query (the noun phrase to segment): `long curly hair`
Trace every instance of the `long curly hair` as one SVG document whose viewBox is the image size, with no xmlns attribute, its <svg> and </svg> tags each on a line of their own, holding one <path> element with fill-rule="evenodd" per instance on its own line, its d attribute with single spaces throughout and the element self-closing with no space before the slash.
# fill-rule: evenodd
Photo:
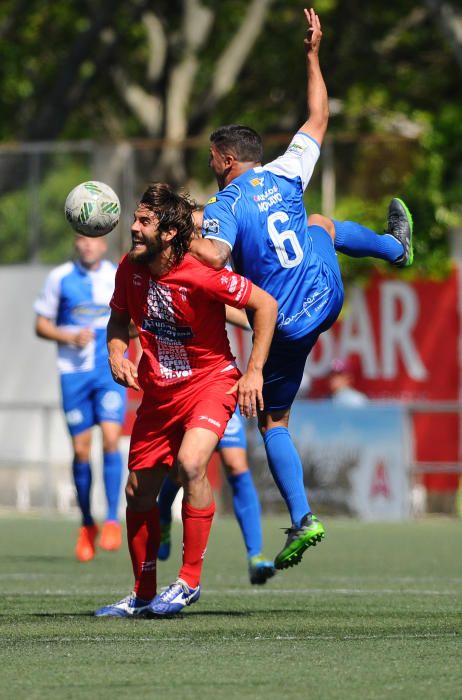
<svg viewBox="0 0 462 700">
<path fill-rule="evenodd" d="M 139 204 L 153 212 L 158 220 L 158 231 L 166 231 L 175 228 L 177 232 L 171 242 L 174 265 L 179 265 L 188 250 L 191 238 L 194 232 L 194 225 L 192 217 L 192 213 L 195 208 L 195 204 L 187 194 L 179 194 L 174 191 L 171 186 L 165 183 L 156 182 L 149 185 L 141 197 Z"/>
</svg>

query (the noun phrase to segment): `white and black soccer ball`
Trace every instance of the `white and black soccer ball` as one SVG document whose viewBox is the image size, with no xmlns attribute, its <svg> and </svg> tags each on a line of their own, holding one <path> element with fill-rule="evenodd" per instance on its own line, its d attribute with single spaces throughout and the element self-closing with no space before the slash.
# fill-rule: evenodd
<svg viewBox="0 0 462 700">
<path fill-rule="evenodd" d="M 119 221 L 121 208 L 118 196 L 107 184 L 96 181 L 89 181 L 78 184 L 68 195 L 65 202 L 65 217 L 75 232 L 90 237 L 98 237 L 106 235 L 115 228 Z"/>
</svg>

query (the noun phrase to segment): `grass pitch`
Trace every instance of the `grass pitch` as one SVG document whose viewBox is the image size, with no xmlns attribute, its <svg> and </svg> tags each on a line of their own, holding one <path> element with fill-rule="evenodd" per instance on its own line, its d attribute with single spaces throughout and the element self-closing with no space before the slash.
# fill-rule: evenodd
<svg viewBox="0 0 462 700">
<path fill-rule="evenodd" d="M 451 700 L 462 698 L 462 521 L 437 519 L 398 524 L 372 524 L 325 518 L 327 536 L 321 545 L 307 551 L 300 566 L 280 573 L 263 587 L 252 587 L 248 582 L 244 550 L 236 522 L 230 518 L 216 519 L 204 567 L 202 599 L 176 619 L 164 620 L 97 619 L 92 614 L 95 608 L 123 597 L 131 590 L 132 578 L 126 545 L 119 553 L 100 552 L 92 563 L 78 564 L 72 555 L 77 524 L 61 519 L 0 517 L 1 642 L 0 697 L 17 700 L 40 698 L 142 698 L 212 700 L 252 698 L 270 700 L 313 698 L 320 700 L 426 699 Z M 288 524 L 281 518 L 264 519 L 265 553 L 274 555 L 285 539 L 279 528 Z M 159 565 L 159 585 L 166 585 L 175 579 L 179 564 L 180 526 L 174 526 L 173 559 Z"/>
</svg>

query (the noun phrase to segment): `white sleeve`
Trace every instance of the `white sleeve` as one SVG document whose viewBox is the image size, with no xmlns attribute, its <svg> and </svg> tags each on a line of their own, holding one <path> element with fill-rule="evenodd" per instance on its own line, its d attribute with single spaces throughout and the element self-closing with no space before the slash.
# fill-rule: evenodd
<svg viewBox="0 0 462 700">
<path fill-rule="evenodd" d="M 306 189 L 311 178 L 315 166 L 320 154 L 320 146 L 314 139 L 304 132 L 297 132 L 294 136 L 285 153 L 273 161 L 265 165 L 263 169 L 271 172 L 275 174 L 290 178 L 300 177 L 304 190 Z"/>
<path fill-rule="evenodd" d="M 34 304 L 34 309 L 35 313 L 54 321 L 56 320 L 58 313 L 60 299 L 61 275 L 56 274 L 56 270 L 53 270 L 48 276 L 40 294 Z"/>
</svg>

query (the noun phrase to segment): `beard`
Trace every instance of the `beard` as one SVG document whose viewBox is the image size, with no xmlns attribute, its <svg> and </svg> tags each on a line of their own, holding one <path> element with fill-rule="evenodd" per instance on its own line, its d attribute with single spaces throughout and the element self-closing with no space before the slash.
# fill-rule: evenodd
<svg viewBox="0 0 462 700">
<path fill-rule="evenodd" d="M 153 263 L 163 248 L 161 239 L 157 239 L 154 241 L 144 241 L 144 250 L 137 250 L 134 243 L 128 254 L 128 258 L 131 262 L 141 264 L 148 264 Z"/>
</svg>

